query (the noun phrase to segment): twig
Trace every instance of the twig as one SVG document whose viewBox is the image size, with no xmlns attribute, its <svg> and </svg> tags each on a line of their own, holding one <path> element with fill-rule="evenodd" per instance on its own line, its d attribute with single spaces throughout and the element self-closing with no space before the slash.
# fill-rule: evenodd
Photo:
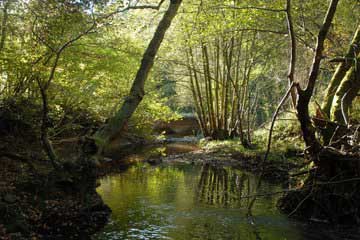
<svg viewBox="0 0 360 240">
<path fill-rule="evenodd" d="M 301 201 L 293 211 L 289 214 L 288 213 L 288 217 L 292 216 L 293 214 L 297 212 L 297 211 L 303 204 L 312 194 L 312 189 L 309 194 Z"/>
<path fill-rule="evenodd" d="M 331 138 L 330 139 L 329 144 L 327 145 L 331 146 L 335 136 L 340 128 L 340 126 L 337 126 Z"/>
<path fill-rule="evenodd" d="M 349 125 L 346 114 L 345 115 L 344 106 L 344 100 L 347 96 L 351 89 L 351 87 L 344 95 L 341 99 L 341 109 L 342 115 L 344 119 L 344 121 L 348 128 Z"/>
<path fill-rule="evenodd" d="M 312 172 L 316 170 L 316 168 L 312 168 L 312 169 L 307 170 L 292 174 L 290 174 L 290 177 L 295 177 L 307 174 Z"/>
<path fill-rule="evenodd" d="M 275 122 L 281 108 L 289 96 L 292 90 L 295 85 L 295 82 L 292 82 L 289 88 L 284 96 L 281 100 L 272 118 L 271 126 L 270 129 L 268 139 L 268 143 L 266 152 L 263 160 L 262 167 L 264 167 L 264 164 L 266 161 L 270 152 L 272 137 L 273 130 Z"/>
<path fill-rule="evenodd" d="M 274 123 L 275 125 L 276 118 L 281 108 L 289 96 L 291 92 L 292 88 L 297 84 L 294 82 L 292 82 L 289 88 L 284 96 L 280 102 L 273 116 L 271 125 L 269 133 L 267 149 L 263 160 L 262 162 L 262 166 L 261 167 L 262 171 L 259 178 L 256 188 L 256 190 L 260 187 L 262 179 L 264 172 L 265 163 L 267 159 L 270 152 L 272 135 L 273 131 Z M 251 212 L 252 207 L 256 200 L 256 195 L 251 201 L 249 204 L 247 214 L 248 217 L 252 215 Z"/>
<path fill-rule="evenodd" d="M 319 182 L 312 185 L 312 186 L 323 185 L 327 185 L 338 184 L 351 182 L 360 181 L 360 178 L 348 178 L 350 179 L 338 180 L 340 181 L 324 182 Z"/>
<path fill-rule="evenodd" d="M 225 8 L 239 10 L 256 10 L 272 12 L 284 12 L 287 10 L 283 9 L 277 9 L 261 7 L 252 6 L 248 6 L 240 7 L 228 5 L 223 5 L 225 6 L 216 7 L 219 8 Z"/>
</svg>

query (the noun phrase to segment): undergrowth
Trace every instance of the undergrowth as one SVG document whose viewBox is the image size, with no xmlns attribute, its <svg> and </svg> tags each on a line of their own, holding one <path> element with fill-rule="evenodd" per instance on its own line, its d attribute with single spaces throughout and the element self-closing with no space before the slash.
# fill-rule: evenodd
<svg viewBox="0 0 360 240">
<path fill-rule="evenodd" d="M 290 159 L 296 160 L 301 154 L 304 148 L 304 144 L 302 140 L 300 127 L 295 115 L 292 113 L 284 113 L 279 115 L 274 127 L 272 137 L 272 142 L 268 161 L 277 161 L 282 160 L 287 161 Z M 200 145 L 204 150 L 209 151 L 228 153 L 240 152 L 244 155 L 250 157 L 264 157 L 267 148 L 270 125 L 270 122 L 253 132 L 252 140 L 252 144 L 250 148 L 246 148 L 241 144 L 240 139 L 236 138 L 228 140 L 218 141 L 219 140 L 209 141 L 204 140 L 200 141 Z"/>
</svg>

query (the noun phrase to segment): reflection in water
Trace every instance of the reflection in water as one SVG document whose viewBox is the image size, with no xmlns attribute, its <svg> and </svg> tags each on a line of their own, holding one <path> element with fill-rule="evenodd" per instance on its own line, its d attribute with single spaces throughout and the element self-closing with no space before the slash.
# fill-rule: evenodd
<svg viewBox="0 0 360 240">
<path fill-rule="evenodd" d="M 312 226 L 300 226 L 289 221 L 286 217 L 279 214 L 275 208 L 276 198 L 272 196 L 260 198 L 256 201 L 253 210 L 255 217 L 256 226 L 250 225 L 245 217 L 247 203 L 248 199 L 240 200 L 244 196 L 252 194 L 257 181 L 255 177 L 234 169 L 209 166 L 177 165 L 152 167 L 148 165 L 141 164 L 130 167 L 126 172 L 103 178 L 98 191 L 113 212 L 110 223 L 93 239 L 174 239 L 178 240 L 201 239 L 212 239 L 216 240 L 227 239 L 267 239 L 271 240 L 288 239 L 294 240 L 311 239 L 344 239 L 342 238 L 330 238 L 326 232 L 322 233 L 317 229 L 312 233 L 307 230 Z M 264 183 L 259 191 L 279 191 L 280 187 Z"/>
<path fill-rule="evenodd" d="M 98 191 L 113 211 L 111 222 L 101 233 L 93 238 L 98 239 L 256 239 L 254 231 L 245 218 L 240 197 L 251 192 L 251 188 L 256 182 L 255 178 L 235 169 L 214 167 L 207 165 L 201 166 L 184 165 L 151 167 L 147 165 L 142 164 L 129 168 L 126 172 L 112 176 L 105 177 L 102 181 Z M 258 219 L 261 228 L 259 234 L 266 239 L 281 239 L 285 236 L 291 236 L 291 239 L 299 239 L 296 230 L 291 227 L 285 218 L 273 211 L 275 200 L 271 198 L 257 201 L 256 212 L 262 217 Z M 268 190 L 278 188 L 268 184 Z"/>
<path fill-rule="evenodd" d="M 255 182 L 247 175 L 239 171 L 228 168 L 213 166 L 209 164 L 205 164 L 202 168 L 201 175 L 198 187 L 197 196 L 198 201 L 211 205 L 216 205 L 226 207 L 236 207 L 240 208 L 243 201 L 240 201 L 244 193 L 249 196 L 250 192 L 250 185 L 252 186 Z"/>
</svg>

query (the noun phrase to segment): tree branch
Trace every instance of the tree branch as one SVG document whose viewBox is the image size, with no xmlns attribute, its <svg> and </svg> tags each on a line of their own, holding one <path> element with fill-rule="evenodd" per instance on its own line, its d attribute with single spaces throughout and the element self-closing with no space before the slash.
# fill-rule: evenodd
<svg viewBox="0 0 360 240">
<path fill-rule="evenodd" d="M 225 5 L 221 6 L 213 7 L 215 8 L 223 8 L 239 10 L 258 10 L 262 11 L 277 12 L 284 12 L 287 10 L 285 9 L 276 9 L 261 7 L 251 6 L 247 6 L 241 7 L 229 5 Z"/>
<path fill-rule="evenodd" d="M 109 18 L 118 13 L 127 12 L 125 11 L 133 10 L 146 9 L 155 10 L 159 10 L 162 5 L 165 1 L 166 0 L 161 0 L 158 5 L 139 5 L 131 6 L 129 3 L 129 5 L 125 7 L 119 8 L 103 17 L 105 19 Z"/>
<path fill-rule="evenodd" d="M 291 0 L 287 0 L 286 9 L 286 15 L 288 28 L 290 41 L 291 51 L 290 57 L 290 61 L 288 73 L 288 77 L 289 85 L 290 85 L 295 82 L 295 76 L 296 56 L 296 38 L 292 19 L 291 10 Z M 291 88 L 290 91 L 291 96 L 292 104 L 295 109 L 296 106 L 296 102 L 297 98 L 295 90 L 295 88 Z"/>
<path fill-rule="evenodd" d="M 262 167 L 263 168 L 266 161 L 270 152 L 271 145 L 272 139 L 272 135 L 275 122 L 281 108 L 289 96 L 293 89 L 295 85 L 298 85 L 294 82 L 292 82 L 289 88 L 284 96 L 281 100 L 272 118 L 271 126 L 270 129 L 268 139 L 268 143 L 266 152 L 263 160 Z"/>
<path fill-rule="evenodd" d="M 308 82 L 307 86 L 305 90 L 306 97 L 307 102 L 309 102 L 313 92 L 318 75 L 322 58 L 322 54 L 324 49 L 324 44 L 325 40 L 330 28 L 333 19 L 336 11 L 339 0 L 332 0 L 330 4 L 322 25 L 318 34 L 316 48 L 312 66 L 310 73 Z"/>
</svg>

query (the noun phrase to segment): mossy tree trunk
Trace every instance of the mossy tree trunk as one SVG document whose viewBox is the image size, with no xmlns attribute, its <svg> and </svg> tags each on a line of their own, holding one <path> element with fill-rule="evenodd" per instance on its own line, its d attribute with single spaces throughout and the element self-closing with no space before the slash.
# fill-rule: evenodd
<svg viewBox="0 0 360 240">
<path fill-rule="evenodd" d="M 330 113 L 331 121 L 333 121 L 341 124 L 348 125 L 349 121 L 348 120 L 348 115 L 349 109 L 353 101 L 357 96 L 360 89 L 360 64 L 358 63 L 352 66 L 343 79 L 337 89 L 335 95 L 334 95 Z M 358 57 L 356 62 L 360 61 L 360 58 Z"/>
<path fill-rule="evenodd" d="M 335 140 L 343 135 L 346 130 L 348 110 L 356 96 L 359 89 L 356 70 L 359 68 L 358 60 L 359 62 L 360 44 L 360 25 L 358 25 L 348 50 L 344 58 L 335 59 L 334 61 L 340 61 L 340 62 L 332 78 L 326 91 L 322 107 L 322 116 L 333 123 L 325 125 L 327 126 L 321 130 L 322 138 L 325 145 L 331 144 L 330 141 Z M 334 132 L 339 126 L 343 130 L 339 131 L 334 137 Z"/>
<path fill-rule="evenodd" d="M 327 89 L 326 90 L 324 102 L 323 101 L 322 108 L 323 112 L 330 118 L 330 112 L 334 101 L 334 97 L 341 82 L 345 77 L 345 76 L 349 70 L 354 64 L 356 57 L 360 52 L 360 26 L 359 24 L 355 33 L 352 41 L 346 54 L 344 58 L 338 66 L 331 80 Z"/>
</svg>

